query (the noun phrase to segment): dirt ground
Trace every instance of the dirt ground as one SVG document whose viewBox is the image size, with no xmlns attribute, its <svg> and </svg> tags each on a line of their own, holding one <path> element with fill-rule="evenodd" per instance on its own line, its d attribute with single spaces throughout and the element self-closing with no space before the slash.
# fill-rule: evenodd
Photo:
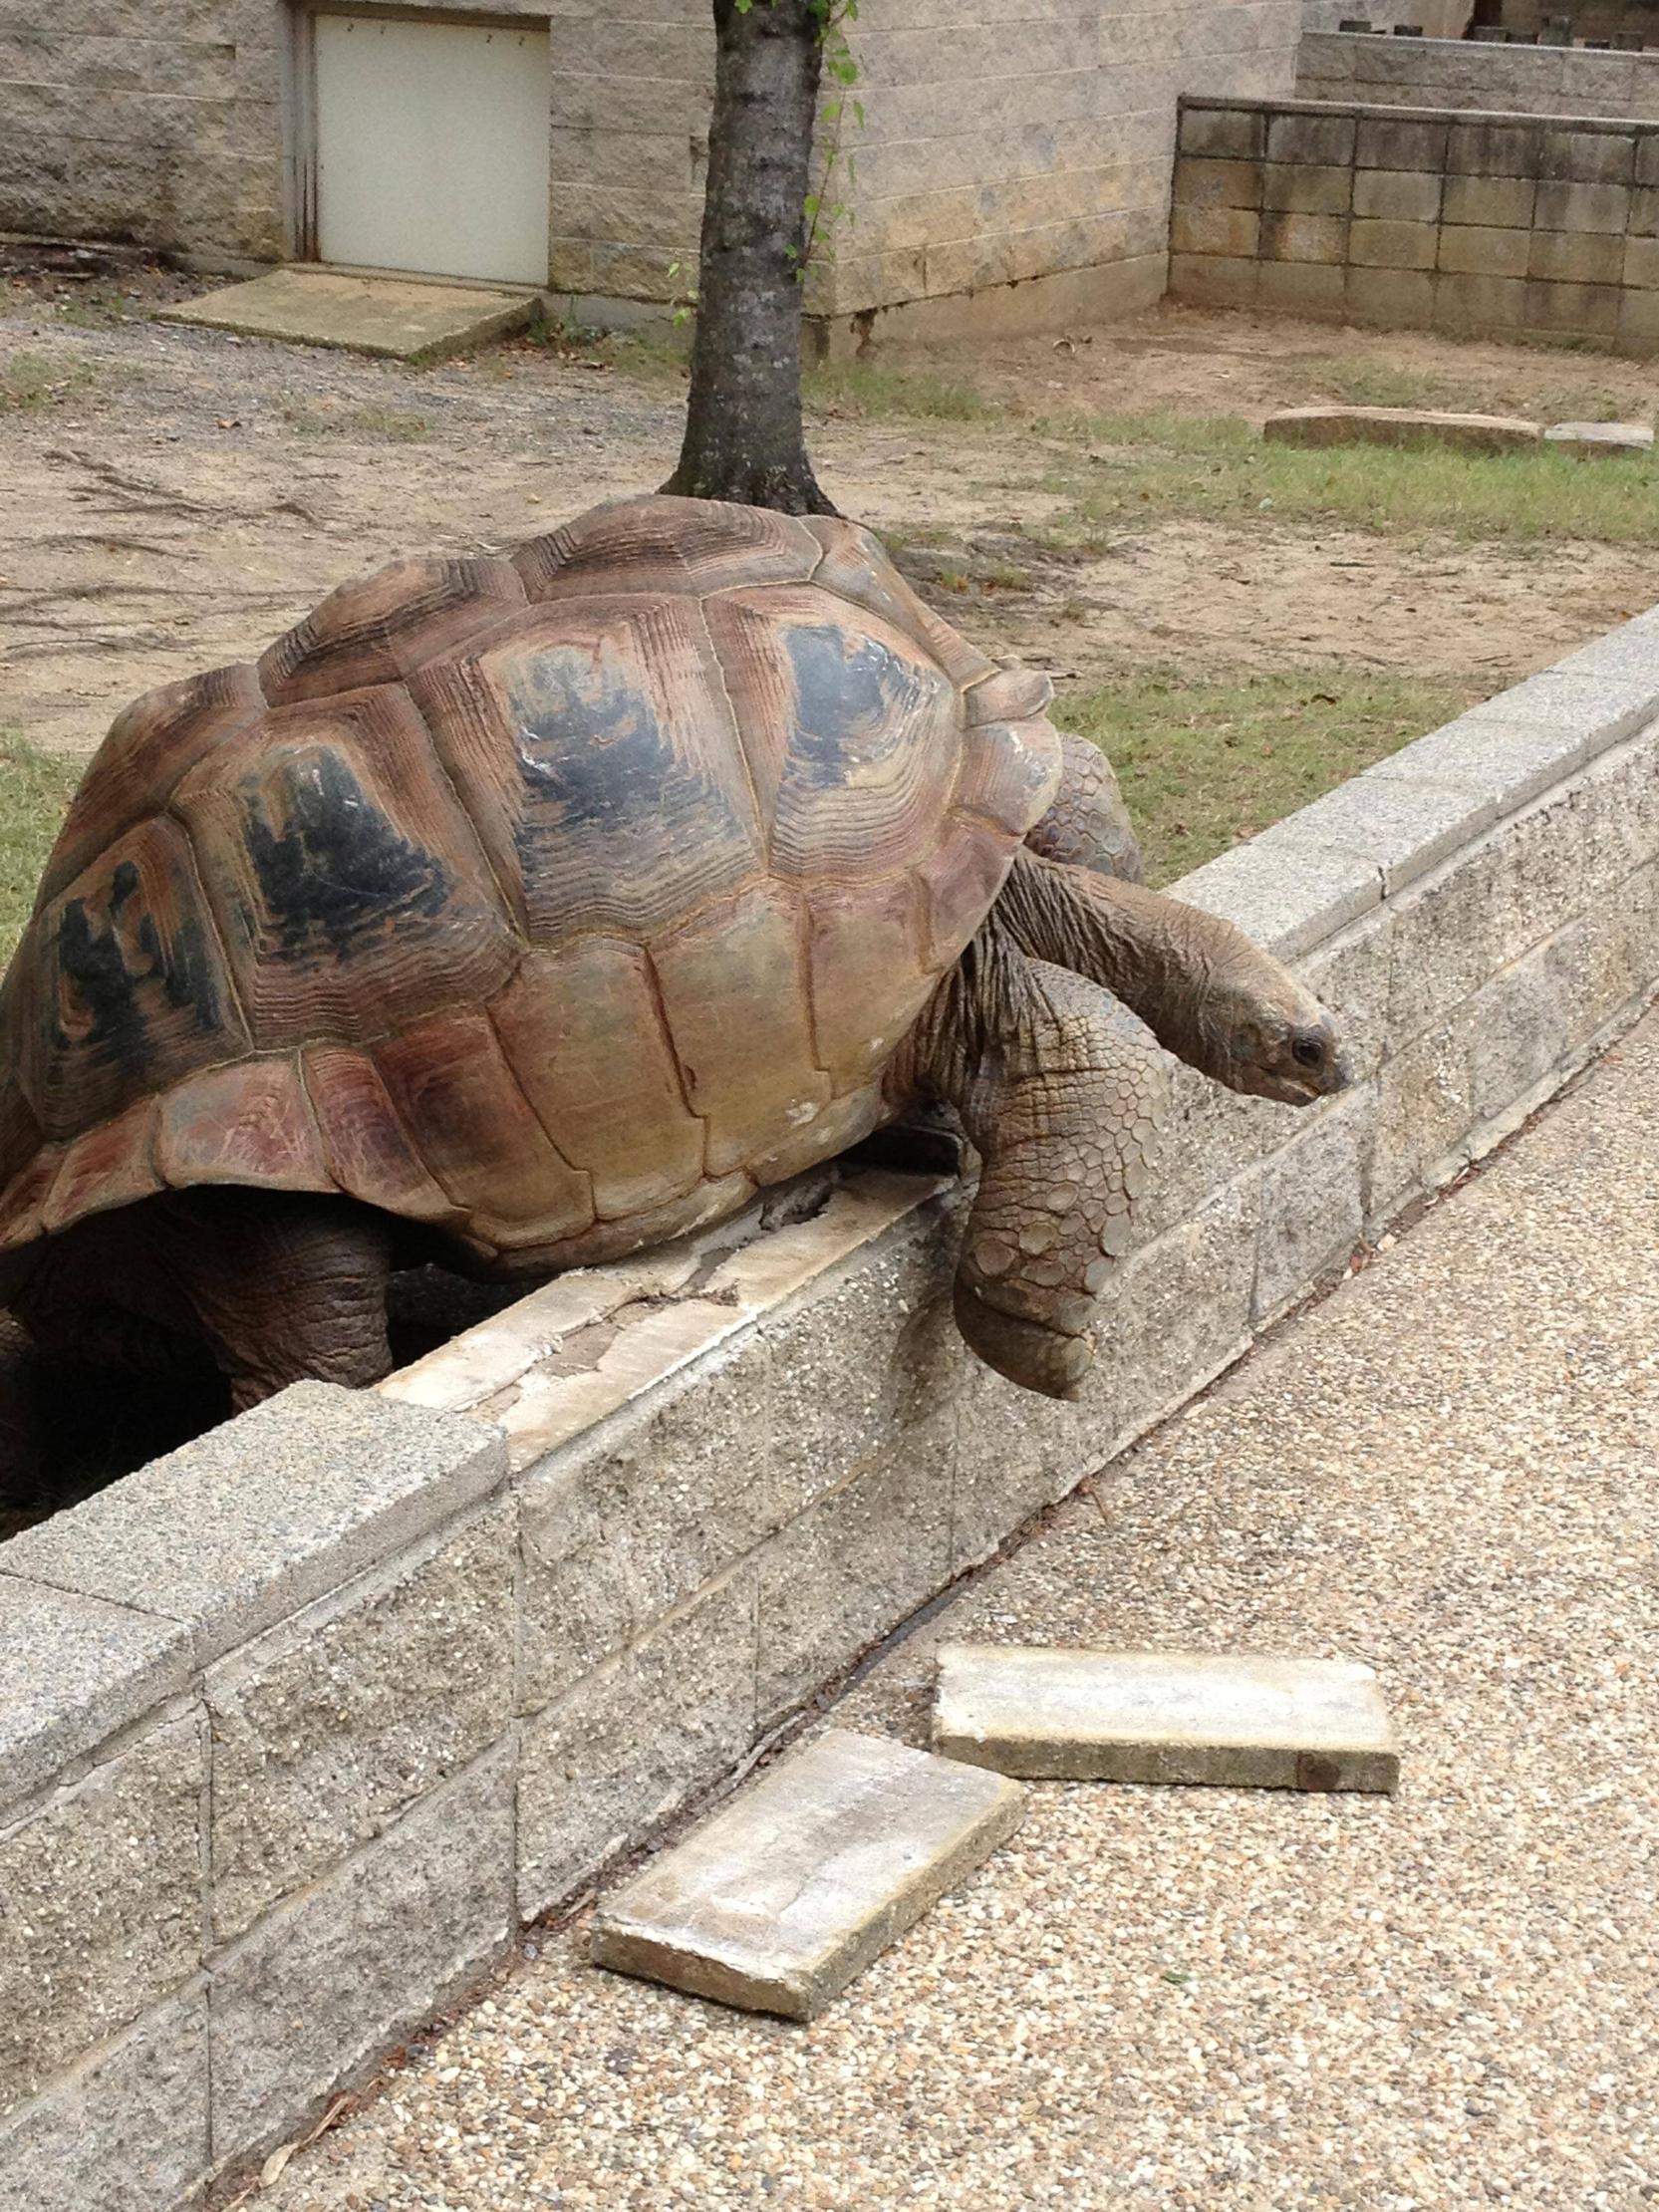
<svg viewBox="0 0 1659 2212">
<path fill-rule="evenodd" d="M 249 658 L 335 584 L 404 550 L 497 548 L 532 534 L 595 500 L 661 482 L 679 446 L 676 380 L 530 344 L 492 348 L 474 360 L 416 369 L 167 327 L 146 315 L 180 280 L 151 272 L 89 286 L 58 276 L 14 275 L 0 285 L 0 370 L 23 359 L 39 390 L 0 414 L 0 723 L 69 753 L 91 749 L 120 705 L 143 689 L 227 660 Z M 1166 410 L 1250 416 L 1318 395 L 1331 361 L 1498 386 L 1513 399 L 1561 385 L 1563 357 L 1409 336 L 1366 334 L 1164 307 L 1118 329 L 985 348 L 882 352 L 883 367 L 968 381 L 1000 411 L 984 420 L 833 409 L 812 425 L 822 480 L 845 511 L 902 540 L 906 565 L 980 642 L 1048 666 L 1063 687 L 1142 656 L 1204 674 L 1329 663 L 1472 679 L 1493 691 L 1657 597 L 1650 552 L 1586 543 L 1491 546 L 1426 535 L 1407 542 L 1365 531 L 1157 519 L 1084 552 L 1063 545 L 1067 495 L 1045 488 L 1062 445 L 1029 416 Z M 1652 415 L 1652 376 L 1630 365 L 1595 363 L 1592 374 L 1624 412 Z"/>
</svg>

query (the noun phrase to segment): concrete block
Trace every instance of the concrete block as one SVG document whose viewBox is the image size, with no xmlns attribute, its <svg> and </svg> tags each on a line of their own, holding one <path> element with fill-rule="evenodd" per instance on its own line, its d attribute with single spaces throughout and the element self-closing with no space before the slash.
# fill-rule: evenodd
<svg viewBox="0 0 1659 2212">
<path fill-rule="evenodd" d="M 1353 321 L 1394 329 L 1430 327 L 1434 303 L 1434 279 L 1428 271 L 1357 267 L 1350 264 L 1346 274 L 1345 309 Z"/>
<path fill-rule="evenodd" d="M 1444 227 L 1439 234 L 1439 268 L 1453 273 L 1498 277 L 1521 277 L 1526 274 L 1532 234 L 1524 230 L 1466 225 Z"/>
<path fill-rule="evenodd" d="M 1623 277 L 1627 240 L 1614 234 L 1533 230 L 1526 269 L 1531 278 L 1573 284 L 1618 285 Z"/>
<path fill-rule="evenodd" d="M 1354 117 L 1346 115 L 1321 116 L 1305 113 L 1270 115 L 1267 124 L 1267 157 L 1270 162 L 1295 162 L 1328 165 L 1352 165 L 1355 156 L 1356 127 Z"/>
<path fill-rule="evenodd" d="M 0 1573 L 0 1807 L 29 1794 L 119 1729 L 137 1720 L 185 1684 L 190 1640 L 182 1627 Z"/>
<path fill-rule="evenodd" d="M 1269 162 L 1262 171 L 1262 207 L 1267 210 L 1319 215 L 1348 213 L 1351 203 L 1353 183 L 1352 166 Z"/>
<path fill-rule="evenodd" d="M 1439 174 L 1445 168 L 1449 127 L 1444 121 L 1367 116 L 1358 120 L 1355 146 L 1356 167 Z"/>
<path fill-rule="evenodd" d="M 1171 255 L 1169 270 L 1169 290 L 1172 296 L 1195 306 L 1233 307 L 1248 305 L 1256 295 L 1258 268 L 1256 260 L 1177 253 Z"/>
<path fill-rule="evenodd" d="M 1565 422 L 1549 426 L 1544 432 L 1544 443 L 1576 459 L 1592 459 L 1651 454 L 1654 446 L 1654 429 L 1647 423 L 1606 421 L 1602 422 Z"/>
<path fill-rule="evenodd" d="M 211 1848 L 213 1935 L 223 1943 L 241 1932 L 281 1896 L 316 1878 L 385 1828 L 415 1799 L 461 1769 L 508 1730 L 514 1711 L 516 1513 L 509 1502 L 358 1581 L 229 1656 L 207 1672 L 205 1695 L 213 1734 Z"/>
<path fill-rule="evenodd" d="M 845 1668 L 950 1580 L 951 1525 L 958 1418 L 952 1407 L 881 1448 L 851 1480 L 785 1528 L 756 1555 L 756 1714 L 763 1727 L 798 1706 L 830 1676 Z"/>
<path fill-rule="evenodd" d="M 282 269 L 155 312 L 156 320 L 405 361 L 452 353 L 529 322 L 535 308 L 537 293 L 529 288 L 518 294 L 378 277 L 345 276 L 322 270 Z"/>
<path fill-rule="evenodd" d="M 1024 1793 L 1012 1784 L 882 1739 L 832 1730 L 775 1768 L 623 1889 L 601 1901 L 590 1944 L 594 1963 L 743 2009 L 812 2020 L 872 1961 L 1016 1830 L 1024 1810 Z"/>
<path fill-rule="evenodd" d="M 1380 1071 L 1377 1133 L 1373 1152 L 1367 1233 L 1373 1236 L 1385 1228 L 1408 1203 L 1451 1178 L 1471 1157 L 1470 1134 L 1474 1124 L 1469 1057 L 1471 1021 L 1462 1011 L 1393 1050 Z"/>
<path fill-rule="evenodd" d="M 204 1730 L 198 1714 L 162 1725 L 0 1835 L 0 1888 L 6 1936 L 0 1951 L 0 2112 L 47 2086 L 57 2074 L 183 1984 L 201 1963 L 202 1887 L 198 1828 L 206 1774 Z"/>
<path fill-rule="evenodd" d="M 1392 944 L 1392 913 L 1386 906 L 1372 912 L 1318 952 L 1297 964 L 1297 972 L 1340 1023 L 1355 1084 L 1367 1082 L 1376 1072 L 1386 1047 L 1389 986 Z M 1300 1110 L 1293 1110 L 1285 1129 L 1292 1142 L 1297 1124 L 1305 1118 Z"/>
<path fill-rule="evenodd" d="M 1659 859 L 1659 730 L 1651 728 L 1629 744 L 1597 759 L 1584 776 L 1581 795 L 1585 804 L 1583 904 L 1592 907 L 1619 902 L 1626 879 Z"/>
<path fill-rule="evenodd" d="M 1298 841 L 1352 852 L 1381 870 L 1385 897 L 1390 897 L 1471 842 L 1495 817 L 1496 808 L 1484 794 L 1459 784 L 1439 785 L 1422 775 L 1405 780 L 1389 776 L 1384 767 L 1355 776 L 1296 812 L 1289 825 Z"/>
<path fill-rule="evenodd" d="M 1624 251 L 1617 277 L 1624 285 L 1642 290 L 1659 289 L 1659 237 L 1628 237 L 1623 241 Z"/>
<path fill-rule="evenodd" d="M 1098 1462 L 1093 1398 L 1085 1406 L 1039 1398 L 1016 1387 L 968 1354 L 955 1438 L 955 1475 L 951 1506 L 949 1574 L 953 1578 L 989 1557 L 1032 1517 L 1065 1496 Z M 1106 1374 L 1105 1442 L 1117 1433 L 1111 1410 L 1110 1371 L 1119 1357 L 1118 1343 L 1108 1334 L 1096 1357 Z"/>
<path fill-rule="evenodd" d="M 1536 188 L 1535 178 L 1519 176 L 1451 175 L 1445 178 L 1442 219 L 1447 224 L 1524 230 L 1531 225 Z"/>
<path fill-rule="evenodd" d="M 1440 219 L 1442 180 L 1439 174 L 1420 171 L 1367 168 L 1354 171 L 1352 183 L 1352 210 L 1355 216 L 1397 222 L 1433 224 Z"/>
<path fill-rule="evenodd" d="M 1623 295 L 1618 284 L 1552 283 L 1533 279 L 1527 282 L 1524 306 L 1525 327 L 1538 332 L 1566 332 L 1587 336 L 1612 336 L 1617 332 Z"/>
<path fill-rule="evenodd" d="M 1626 234 L 1634 237 L 1652 237 L 1659 234 L 1659 187 L 1645 185 L 1633 188 Z"/>
<path fill-rule="evenodd" d="M 1261 261 L 1259 268 L 1256 295 L 1257 304 L 1266 311 L 1328 319 L 1342 313 L 1345 271 L 1339 263 Z M 1286 222 L 1310 223 L 1337 218 L 1285 217 Z"/>
<path fill-rule="evenodd" d="M 1262 1166 L 1256 1272 L 1250 1317 L 1257 1328 L 1264 1327 L 1345 1266 L 1362 1237 L 1377 1107 L 1375 1090 L 1366 1084 L 1318 1112 L 1307 1129 L 1267 1157 Z"/>
<path fill-rule="evenodd" d="M 1624 880 L 1617 899 L 1572 921 L 1548 943 L 1547 954 L 1551 971 L 1561 977 L 1569 1017 L 1568 1048 L 1577 1048 L 1595 1038 L 1607 1023 L 1648 997 L 1659 961 L 1659 871 L 1651 866 Z"/>
<path fill-rule="evenodd" d="M 1265 149 L 1265 114 L 1259 109 L 1213 109 L 1200 106 L 1183 106 L 1180 118 L 1178 148 L 1185 155 L 1229 158 L 1259 159 Z"/>
<path fill-rule="evenodd" d="M 1283 213 L 1264 213 L 1260 218 L 1259 249 L 1263 262 L 1275 263 L 1340 265 L 1347 256 L 1348 221 L 1347 217 Z"/>
<path fill-rule="evenodd" d="M 1532 178 L 1537 176 L 1543 134 L 1541 126 L 1472 120 L 1450 124 L 1445 164 L 1449 175 L 1503 176 Z"/>
<path fill-rule="evenodd" d="M 1448 867 L 1405 892 L 1394 902 L 1389 1004 L 1389 1034 L 1391 1051 L 1440 1019 L 1472 993 L 1500 965 L 1497 919 L 1492 910 L 1503 871 L 1501 840 L 1488 840 L 1472 847 Z"/>
<path fill-rule="evenodd" d="M 1494 953 L 1492 971 L 1510 964 L 1542 939 L 1551 936 L 1586 905 L 1587 830 L 1592 804 L 1588 786 L 1581 780 L 1548 794 L 1509 822 L 1498 847 L 1492 926 Z"/>
<path fill-rule="evenodd" d="M 1480 455 L 1527 449 L 1539 442 L 1538 426 L 1519 418 L 1418 409 L 1330 406 L 1278 411 L 1264 418 L 1262 434 L 1267 441 L 1304 446 L 1362 443 L 1408 448 L 1442 448 Z M 1292 830 L 1301 819 L 1300 813 L 1284 828 Z"/>
<path fill-rule="evenodd" d="M 1130 1783 L 1391 1792 L 1399 1785 L 1399 1759 L 1384 1700 L 1373 1669 L 1350 1661 L 948 1644 L 941 1646 L 932 1737 L 938 1751 L 952 1758 L 1021 1777 Z"/>
<path fill-rule="evenodd" d="M 1534 202 L 1534 224 L 1541 230 L 1622 233 L 1626 230 L 1630 204 L 1630 187 L 1616 183 L 1574 182 L 1540 182 Z"/>
<path fill-rule="evenodd" d="M 1435 279 L 1434 328 L 1458 334 L 1486 331 L 1505 331 L 1524 326 L 1526 283 L 1521 279 L 1437 272 Z"/>
<path fill-rule="evenodd" d="M 9 2127 L 0 2126 L 0 2212 L 175 2212 L 205 2180 L 209 2169 L 207 2021 L 205 1993 L 198 1989 L 149 2013 L 135 2030 L 32 2101 Z"/>
<path fill-rule="evenodd" d="M 1263 168 L 1261 162 L 1226 159 L 1200 159 L 1184 156 L 1175 163 L 1172 200 L 1179 205 L 1260 208 Z"/>
<path fill-rule="evenodd" d="M 1379 267 L 1427 270 L 1434 266 L 1439 231 L 1435 223 L 1398 220 L 1363 220 L 1355 218 L 1350 231 L 1349 258 L 1356 267 Z"/>
<path fill-rule="evenodd" d="M 1102 1301 L 1097 1377 L 1087 1391 L 1091 1436 L 1101 1435 L 1100 1462 L 1163 1418 L 1236 1360 L 1248 1344 L 1259 1216 L 1256 1178 L 1248 1174 L 1219 1190 L 1193 1217 L 1126 1259 Z M 1110 1438 L 1092 1408 L 1102 1399 L 1114 1428 Z M 1257 1112 L 1289 1118 L 1295 1110 L 1257 1104 Z"/>
<path fill-rule="evenodd" d="M 1370 773 L 1394 781 L 1427 780 L 1471 789 L 1492 803 L 1496 819 L 1515 812 L 1582 766 L 1593 750 L 1592 738 L 1570 725 L 1502 721 L 1488 707 L 1454 720 L 1392 756 Z"/>
<path fill-rule="evenodd" d="M 1629 184 L 1634 176 L 1635 142 L 1633 132 L 1572 130 L 1551 126 L 1543 134 L 1538 175 L 1544 180 L 1570 180 Z"/>
<path fill-rule="evenodd" d="M 1635 160 L 1634 175 L 1637 185 L 1659 186 L 1659 131 L 1652 124 L 1638 124 L 1635 136 Z"/>
<path fill-rule="evenodd" d="M 190 1630 L 195 1661 L 202 1664 L 407 1544 L 492 1490 L 505 1475 L 505 1445 L 493 1430 L 469 1418 L 436 1414 L 319 1383 L 302 1383 L 10 1542 L 5 1571 L 184 1624 Z"/>
<path fill-rule="evenodd" d="M 746 1566 L 718 1583 L 523 1727 L 518 1796 L 517 1892 L 519 1916 L 528 1919 L 567 1899 L 599 1866 L 670 1818 L 691 1795 L 725 1775 L 750 1747 L 755 1729 L 754 1571 Z"/>
<path fill-rule="evenodd" d="M 1537 1085 L 1562 1061 L 1572 1042 L 1573 1023 L 1568 974 L 1550 944 L 1546 943 L 1495 977 L 1479 991 L 1470 1009 L 1470 1101 L 1477 1123 L 1498 1118 L 1519 1101 L 1530 1097 Z"/>
<path fill-rule="evenodd" d="M 1619 350 L 1640 357 L 1659 350 L 1659 293 L 1645 289 L 1625 289 L 1621 296 L 1616 337 Z"/>
<path fill-rule="evenodd" d="M 1280 823 L 1182 878 L 1175 894 L 1186 902 L 1227 918 L 1279 959 L 1294 962 L 1381 901 L 1381 871 L 1374 865 L 1341 852 L 1326 852 L 1297 845 L 1286 824 Z"/>
<path fill-rule="evenodd" d="M 477 1978 L 503 1948 L 512 1930 L 512 1747 L 504 1745 L 418 1803 L 396 1826 L 299 1898 L 278 1908 L 215 1962 L 209 2000 L 213 2043 L 211 2109 L 214 2165 L 256 2156 L 388 2046 L 430 2017 Z"/>
<path fill-rule="evenodd" d="M 1172 211 L 1170 241 L 1172 253 L 1249 257 L 1257 252 L 1259 217 L 1254 210 L 1221 207 L 1190 207 L 1177 204 Z"/>
</svg>

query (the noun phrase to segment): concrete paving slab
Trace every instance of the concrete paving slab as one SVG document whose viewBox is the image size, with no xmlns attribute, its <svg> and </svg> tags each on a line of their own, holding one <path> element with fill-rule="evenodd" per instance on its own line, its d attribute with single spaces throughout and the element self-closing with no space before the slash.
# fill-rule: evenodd
<svg viewBox="0 0 1659 2212">
<path fill-rule="evenodd" d="M 1363 1664 L 1334 1660 L 950 1643 L 940 1647 L 933 1729 L 934 1748 L 946 1757 L 1022 1778 L 1392 1793 L 1400 1769 L 1391 1726 L 1376 1675 Z"/>
<path fill-rule="evenodd" d="M 305 268 L 284 268 L 162 311 L 160 320 L 266 339 L 321 346 L 404 361 L 450 353 L 528 322 L 540 295 L 536 290 L 507 291 Z"/>
<path fill-rule="evenodd" d="M 932 1904 L 1015 1831 L 1024 1813 L 1024 1793 L 1015 1785 L 886 1740 L 833 1729 L 778 1767 L 598 1908 L 590 1950 L 595 1963 L 746 2010 L 810 2021 Z"/>
<path fill-rule="evenodd" d="M 1639 422 L 1602 421 L 1582 422 L 1567 421 L 1550 426 L 1543 433 L 1544 441 L 1578 458 L 1594 458 L 1636 453 L 1651 453 L 1656 435 L 1651 425 Z"/>
<path fill-rule="evenodd" d="M 1541 437 L 1537 425 L 1521 418 L 1427 410 L 1362 407 L 1315 407 L 1274 412 L 1264 419 L 1262 435 L 1269 442 L 1318 447 L 1350 441 L 1411 448 L 1438 447 L 1485 456 L 1535 446 Z"/>
</svg>

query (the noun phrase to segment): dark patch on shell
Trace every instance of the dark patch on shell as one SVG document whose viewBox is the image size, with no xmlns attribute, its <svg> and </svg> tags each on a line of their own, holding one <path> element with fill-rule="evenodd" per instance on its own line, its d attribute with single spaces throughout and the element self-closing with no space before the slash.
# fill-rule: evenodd
<svg viewBox="0 0 1659 2212">
<path fill-rule="evenodd" d="M 373 802 L 342 757 L 322 751 L 285 774 L 280 785 L 285 821 L 275 828 L 264 810 L 268 785 L 244 793 L 245 841 L 276 938 L 275 957 L 294 961 L 312 955 L 320 938 L 341 961 L 355 952 L 368 934 L 413 915 L 435 919 L 447 905 L 453 886 L 452 872 L 433 855 L 404 836 Z"/>
</svg>

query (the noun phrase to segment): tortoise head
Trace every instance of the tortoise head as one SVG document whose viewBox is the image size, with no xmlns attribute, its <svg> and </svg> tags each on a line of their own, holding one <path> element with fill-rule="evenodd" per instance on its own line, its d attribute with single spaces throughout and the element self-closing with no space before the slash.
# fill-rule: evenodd
<svg viewBox="0 0 1659 2212">
<path fill-rule="evenodd" d="M 1297 979 L 1268 957 L 1241 939 L 1241 950 L 1211 974 L 1199 1022 L 1206 1050 L 1193 1058 L 1206 1074 L 1239 1093 L 1304 1106 L 1346 1088 L 1352 1079 L 1351 1065 L 1336 1020 Z"/>
</svg>

